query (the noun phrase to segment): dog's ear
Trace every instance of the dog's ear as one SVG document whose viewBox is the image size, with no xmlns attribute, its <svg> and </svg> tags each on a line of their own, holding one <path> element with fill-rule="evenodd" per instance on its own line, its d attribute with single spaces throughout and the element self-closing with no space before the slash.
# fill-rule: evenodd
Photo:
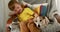
<svg viewBox="0 0 60 32">
<path fill-rule="evenodd" d="M 44 15 L 43 18 L 44 19 L 45 19 Z"/>
<path fill-rule="evenodd" d="M 36 18 L 34 18 L 33 21 L 36 21 Z"/>
<path fill-rule="evenodd" d="M 49 19 L 46 17 L 45 16 L 46 23 L 49 23 Z"/>
</svg>

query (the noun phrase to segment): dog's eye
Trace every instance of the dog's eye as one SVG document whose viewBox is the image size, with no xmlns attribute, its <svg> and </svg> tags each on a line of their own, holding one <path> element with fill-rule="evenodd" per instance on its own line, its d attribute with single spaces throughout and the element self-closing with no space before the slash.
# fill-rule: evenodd
<svg viewBox="0 0 60 32">
<path fill-rule="evenodd" d="M 37 21 L 36 20 L 36 22 L 37 22 Z"/>
<path fill-rule="evenodd" d="M 41 19 L 40 22 L 42 21 Z"/>
</svg>

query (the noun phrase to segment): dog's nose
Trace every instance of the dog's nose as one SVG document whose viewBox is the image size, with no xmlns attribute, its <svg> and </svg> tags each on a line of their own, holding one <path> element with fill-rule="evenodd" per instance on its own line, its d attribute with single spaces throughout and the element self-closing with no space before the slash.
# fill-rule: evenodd
<svg viewBox="0 0 60 32">
<path fill-rule="evenodd" d="M 40 27 L 40 25 L 37 26 Z"/>
<path fill-rule="evenodd" d="M 8 26 L 8 30 L 11 30 L 10 26 L 9 28 Z"/>
</svg>

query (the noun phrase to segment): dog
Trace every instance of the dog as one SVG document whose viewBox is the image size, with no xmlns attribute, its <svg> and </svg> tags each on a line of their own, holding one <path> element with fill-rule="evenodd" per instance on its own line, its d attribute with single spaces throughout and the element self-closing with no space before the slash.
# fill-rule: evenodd
<svg viewBox="0 0 60 32">
<path fill-rule="evenodd" d="M 8 28 L 10 29 L 10 32 L 20 32 L 19 25 L 18 19 L 16 17 L 9 26 Z"/>
<path fill-rule="evenodd" d="M 38 28 L 42 28 L 41 29 L 46 27 L 49 23 L 49 21 L 47 17 L 39 16 L 35 18 L 34 17 L 34 22 Z"/>
<path fill-rule="evenodd" d="M 60 30 L 60 26 L 56 19 L 57 18 L 50 19 L 46 17 L 42 17 L 40 16 L 36 18 L 34 18 L 34 22 L 38 28 L 42 30 L 42 32 L 55 32 Z"/>
</svg>

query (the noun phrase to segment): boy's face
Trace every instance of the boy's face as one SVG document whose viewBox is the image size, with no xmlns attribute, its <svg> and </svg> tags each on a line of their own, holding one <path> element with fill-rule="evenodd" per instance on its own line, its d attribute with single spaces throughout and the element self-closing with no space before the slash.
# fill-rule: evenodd
<svg viewBox="0 0 60 32">
<path fill-rule="evenodd" d="M 20 14 L 22 12 L 22 8 L 21 5 L 20 5 L 16 3 L 15 6 L 14 11 L 18 14 Z"/>
</svg>

